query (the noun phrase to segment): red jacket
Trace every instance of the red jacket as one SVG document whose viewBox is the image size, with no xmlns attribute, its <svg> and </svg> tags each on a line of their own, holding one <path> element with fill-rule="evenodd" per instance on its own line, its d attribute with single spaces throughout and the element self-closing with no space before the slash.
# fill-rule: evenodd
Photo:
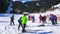
<svg viewBox="0 0 60 34">
<path fill-rule="evenodd" d="M 42 16 L 39 16 L 39 19 L 42 20 Z"/>
<path fill-rule="evenodd" d="M 33 18 L 30 16 L 28 16 L 28 20 L 31 20 Z"/>
</svg>

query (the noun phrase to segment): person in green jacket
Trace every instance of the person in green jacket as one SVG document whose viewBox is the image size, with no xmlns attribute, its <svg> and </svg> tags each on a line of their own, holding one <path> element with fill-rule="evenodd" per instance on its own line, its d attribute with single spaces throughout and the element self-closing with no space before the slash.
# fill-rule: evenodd
<svg viewBox="0 0 60 34">
<path fill-rule="evenodd" d="M 23 27 L 23 28 L 22 32 L 26 32 L 25 31 L 26 24 L 28 20 L 25 14 L 24 14 L 21 19 Z"/>
</svg>

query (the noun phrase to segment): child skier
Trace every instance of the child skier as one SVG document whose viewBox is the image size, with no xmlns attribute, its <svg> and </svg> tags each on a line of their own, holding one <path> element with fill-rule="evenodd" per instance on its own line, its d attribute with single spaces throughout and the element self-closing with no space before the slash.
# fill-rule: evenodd
<svg viewBox="0 0 60 34">
<path fill-rule="evenodd" d="M 23 17 L 20 17 L 18 21 L 19 22 L 18 29 L 19 31 L 20 26 L 23 27 L 22 24 L 21 18 Z"/>
<path fill-rule="evenodd" d="M 46 15 L 44 15 L 43 18 L 43 23 L 47 23 L 46 19 Z"/>
<path fill-rule="evenodd" d="M 45 26 L 44 23 L 44 16 L 42 16 L 40 15 L 39 17 L 41 25 L 38 26 Z M 42 23 L 41 24 L 41 22 L 42 22 Z"/>
<path fill-rule="evenodd" d="M 10 25 L 12 25 L 13 22 L 13 25 L 15 25 L 14 22 L 14 15 L 11 16 L 11 21 Z"/>
<path fill-rule="evenodd" d="M 21 19 L 22 20 L 23 28 L 22 32 L 26 32 L 25 31 L 26 24 L 28 20 L 26 16 L 26 14 L 24 14 Z"/>
<path fill-rule="evenodd" d="M 33 15 L 32 17 L 32 22 L 36 21 L 35 20 L 35 17 Z"/>
<path fill-rule="evenodd" d="M 54 21 L 56 25 L 57 23 L 57 17 L 58 16 L 54 15 Z"/>
<path fill-rule="evenodd" d="M 44 25 L 45 21 L 45 17 L 43 16 L 42 16 L 42 25 L 40 26 L 46 26 Z"/>
<path fill-rule="evenodd" d="M 29 22 L 30 20 L 31 22 L 32 17 L 30 14 L 28 17 Z"/>
<path fill-rule="evenodd" d="M 40 24 L 42 21 L 42 16 L 40 14 L 39 18 Z"/>
</svg>

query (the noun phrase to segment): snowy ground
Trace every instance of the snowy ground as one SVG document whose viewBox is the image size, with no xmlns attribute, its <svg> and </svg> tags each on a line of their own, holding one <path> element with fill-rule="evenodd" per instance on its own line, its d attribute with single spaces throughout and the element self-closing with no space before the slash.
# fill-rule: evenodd
<svg viewBox="0 0 60 34">
<path fill-rule="evenodd" d="M 60 25 L 59 21 L 57 25 L 55 25 L 55 26 L 50 23 L 45 24 L 45 26 L 40 26 L 39 28 L 39 23 L 28 23 L 30 24 L 26 23 L 28 24 L 26 28 L 26 31 L 28 32 L 24 33 L 21 32 L 22 28 L 21 27 L 19 31 L 18 28 L 17 30 L 18 24 L 13 25 L 15 26 L 11 26 L 10 27 L 9 22 L 0 22 L 0 34 L 60 34 Z"/>
</svg>

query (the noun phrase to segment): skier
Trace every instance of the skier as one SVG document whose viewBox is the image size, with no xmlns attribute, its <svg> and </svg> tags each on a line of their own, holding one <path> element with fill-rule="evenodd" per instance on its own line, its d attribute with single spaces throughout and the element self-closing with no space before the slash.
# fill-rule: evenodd
<svg viewBox="0 0 60 34">
<path fill-rule="evenodd" d="M 25 31 L 26 24 L 28 20 L 26 16 L 26 14 L 24 14 L 21 19 L 22 20 L 23 28 L 22 32 L 26 32 Z"/>
<path fill-rule="evenodd" d="M 29 22 L 30 20 L 31 22 L 32 17 L 30 14 L 28 17 Z"/>
<path fill-rule="evenodd" d="M 44 21 L 43 19 L 44 23 L 47 23 L 46 19 L 46 15 L 44 15 Z"/>
<path fill-rule="evenodd" d="M 32 17 L 32 22 L 36 21 L 35 20 L 34 14 Z"/>
<path fill-rule="evenodd" d="M 54 21 L 56 25 L 57 23 L 57 17 L 58 16 L 54 15 Z"/>
<path fill-rule="evenodd" d="M 20 26 L 23 27 L 21 19 L 23 17 L 20 17 L 18 21 L 19 22 L 18 29 L 19 31 Z"/>
<path fill-rule="evenodd" d="M 39 18 L 40 24 L 42 20 L 42 16 L 40 14 Z"/>
<path fill-rule="evenodd" d="M 46 21 L 46 16 L 43 16 L 42 19 L 43 23 L 47 22 Z"/>
<path fill-rule="evenodd" d="M 14 22 L 14 15 L 11 16 L 11 21 L 10 25 L 12 25 L 13 22 L 13 25 L 15 25 Z"/>
<path fill-rule="evenodd" d="M 42 18 L 42 23 L 43 21 L 42 26 L 44 26 L 45 21 L 45 17 L 43 15 Z"/>
</svg>

